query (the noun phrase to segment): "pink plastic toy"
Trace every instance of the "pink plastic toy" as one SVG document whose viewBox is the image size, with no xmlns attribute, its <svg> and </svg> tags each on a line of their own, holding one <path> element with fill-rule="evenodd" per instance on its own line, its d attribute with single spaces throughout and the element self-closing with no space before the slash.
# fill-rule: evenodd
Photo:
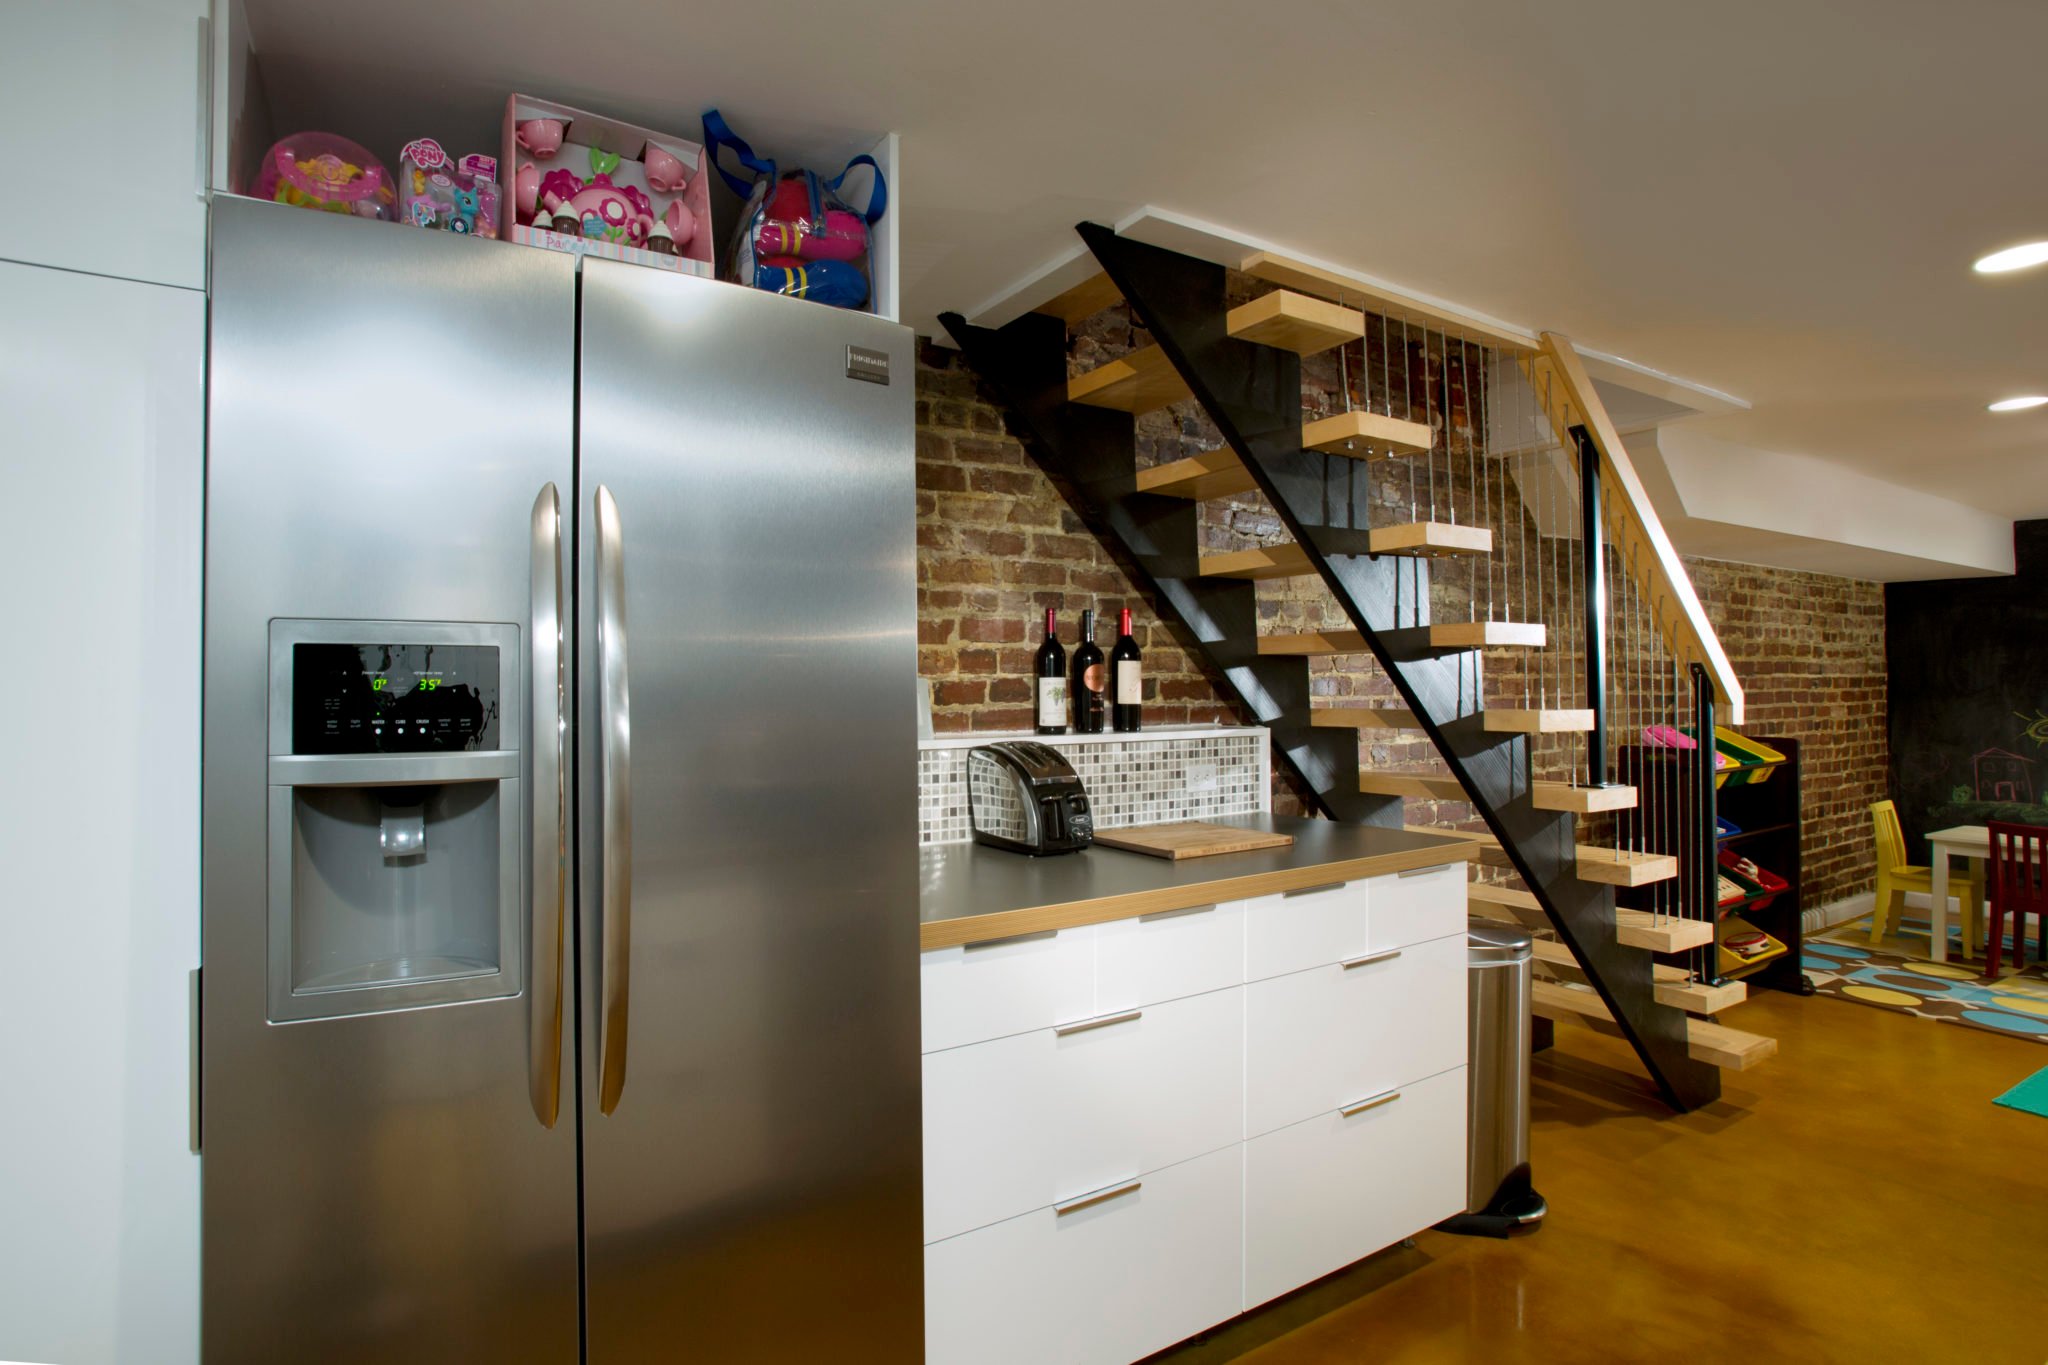
<svg viewBox="0 0 2048 1365">
<path fill-rule="evenodd" d="M 371 153 L 349 139 L 323 132 L 304 132 L 279 140 L 266 154 L 251 191 L 255 197 L 325 211 L 390 221 L 396 218 L 397 197 L 390 173 Z"/>
<path fill-rule="evenodd" d="M 544 176 L 539 187 L 540 203 L 553 215 L 555 231 L 639 247 L 645 243 L 655 220 L 652 204 L 644 192 L 632 185 L 616 186 L 608 173 L 597 173 L 587 183 L 565 169 L 557 169 Z"/>
<path fill-rule="evenodd" d="M 514 185 L 515 207 L 519 221 L 532 221 L 537 206 L 540 177 L 538 169 L 533 162 L 520 162 L 515 172 Z"/>
<path fill-rule="evenodd" d="M 515 135 L 520 146 L 538 159 L 545 160 L 555 155 L 562 145 L 565 133 L 563 120 L 549 118 L 528 119 L 518 124 Z"/>
<path fill-rule="evenodd" d="M 650 141 L 644 148 L 642 159 L 649 188 L 657 192 L 671 193 L 683 190 L 688 177 L 682 160 Z"/>
<path fill-rule="evenodd" d="M 400 195 L 402 220 L 417 226 L 488 237 L 497 236 L 499 216 L 496 158 L 474 153 L 455 162 L 433 139 L 417 139 L 403 148 L 400 170 Z"/>
<path fill-rule="evenodd" d="M 866 227 L 859 215 L 841 210 L 829 210 L 824 214 L 823 231 L 810 230 L 815 226 L 798 221 L 772 220 L 763 223 L 757 236 L 756 249 L 761 257 L 793 256 L 805 261 L 820 260 L 852 261 L 860 258 L 867 249 Z"/>
</svg>

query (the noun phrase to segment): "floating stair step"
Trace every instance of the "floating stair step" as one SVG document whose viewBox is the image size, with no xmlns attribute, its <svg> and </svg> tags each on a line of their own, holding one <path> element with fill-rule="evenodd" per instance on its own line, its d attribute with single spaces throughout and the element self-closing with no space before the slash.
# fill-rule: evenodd
<svg viewBox="0 0 2048 1365">
<path fill-rule="evenodd" d="M 1576 875 L 1582 879 L 1619 887 L 1638 887 L 1673 878 L 1679 873 L 1677 859 L 1671 855 L 1579 845 L 1576 850 Z"/>
<path fill-rule="evenodd" d="M 1744 1001 L 1747 996 L 1747 985 L 1742 981 L 1725 982 L 1718 985 L 1690 980 L 1682 970 L 1660 964 L 1655 968 L 1656 978 L 1653 993 L 1659 1003 L 1697 1015 L 1713 1015 Z M 1665 974 L 1675 973 L 1675 979 Z"/>
<path fill-rule="evenodd" d="M 1055 316 L 1070 325 L 1083 320 L 1121 300 L 1122 294 L 1106 273 L 1100 272 L 1033 309 L 1037 313 Z"/>
<path fill-rule="evenodd" d="M 1359 787 L 1362 794 L 1462 801 L 1469 799 L 1457 780 L 1451 776 L 1378 771 L 1367 771 L 1360 774 Z"/>
<path fill-rule="evenodd" d="M 1548 918 L 1536 897 L 1531 893 L 1495 884 L 1475 882 L 1468 884 L 1468 909 L 1473 913 L 1534 928 L 1549 928 Z"/>
<path fill-rule="evenodd" d="M 1233 338 L 1307 355 L 1317 353 L 1364 336 L 1364 316 L 1360 312 L 1324 300 L 1282 289 L 1232 309 L 1227 316 L 1227 330 Z"/>
<path fill-rule="evenodd" d="M 1616 908 L 1617 940 L 1620 944 L 1659 953 L 1679 953 L 1714 943 L 1714 927 L 1710 922 L 1686 919 L 1636 909 Z"/>
<path fill-rule="evenodd" d="M 1489 732 L 1533 734 L 1590 732 L 1594 727 L 1593 710 L 1559 709 L 1488 709 L 1483 712 L 1485 730 Z"/>
<path fill-rule="evenodd" d="M 1136 491 L 1200 501 L 1231 496 L 1252 491 L 1257 487 L 1253 476 L 1232 450 L 1225 448 L 1139 470 L 1136 477 Z"/>
<path fill-rule="evenodd" d="M 1262 655 L 1327 655 L 1362 652 L 1368 649 L 1361 632 L 1354 630 L 1267 635 L 1259 638 L 1257 652 Z"/>
<path fill-rule="evenodd" d="M 1705 1020 L 1690 1017 L 1687 1021 L 1688 1054 L 1695 1060 L 1729 1070 L 1744 1070 L 1775 1054 L 1778 1040 L 1737 1030 Z M 1591 1023 L 1612 1025 L 1612 1013 L 1595 992 L 1551 981 L 1538 980 L 1532 984 L 1532 1012 L 1541 1017 L 1553 1019 L 1577 1018 Z"/>
<path fill-rule="evenodd" d="M 1315 571 L 1304 548 L 1297 543 L 1287 543 L 1236 552 L 1201 555 L 1200 572 L 1202 576 L 1259 580 L 1310 575 Z"/>
<path fill-rule="evenodd" d="M 1360 459 L 1388 458 L 1429 452 L 1434 443 L 1434 432 L 1429 425 L 1362 410 L 1355 410 L 1307 422 L 1303 428 L 1303 448 Z"/>
<path fill-rule="evenodd" d="M 1629 809 L 1637 806 L 1638 794 L 1635 787 L 1618 784 L 1597 788 L 1578 786 L 1569 783 L 1539 780 L 1532 784 L 1532 803 L 1537 809 L 1584 814 Z"/>
<path fill-rule="evenodd" d="M 1191 397 L 1187 384 L 1158 345 L 1149 345 L 1068 380 L 1068 400 L 1073 402 L 1140 415 Z"/>
<path fill-rule="evenodd" d="M 1429 628 L 1431 646 L 1438 648 L 1543 647 L 1548 642 L 1546 625 L 1505 622 L 1464 622 L 1433 625 Z"/>
<path fill-rule="evenodd" d="M 1404 824 L 1403 829 L 1408 832 L 1460 839 L 1478 845 L 1480 851 L 1478 859 L 1479 863 L 1487 867 L 1504 868 L 1513 866 L 1498 839 L 1489 832 L 1464 830 L 1445 827 L 1409 824 Z"/>
<path fill-rule="evenodd" d="M 1493 536 L 1488 528 L 1432 522 L 1420 522 L 1372 529 L 1369 534 L 1370 553 L 1423 557 L 1438 557 L 1491 554 Z"/>
<path fill-rule="evenodd" d="M 1322 707 L 1311 711 L 1311 726 L 1320 728 L 1383 729 L 1412 729 L 1421 728 L 1418 721 L 1411 709 L 1397 706 Z"/>
</svg>

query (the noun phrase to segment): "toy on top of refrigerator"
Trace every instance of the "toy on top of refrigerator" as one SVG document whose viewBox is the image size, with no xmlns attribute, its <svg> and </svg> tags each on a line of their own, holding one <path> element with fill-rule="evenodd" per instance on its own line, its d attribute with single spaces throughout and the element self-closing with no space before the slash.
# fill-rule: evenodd
<svg viewBox="0 0 2048 1365">
<path fill-rule="evenodd" d="M 253 197 L 331 212 L 391 221 L 396 217 L 397 196 L 389 173 L 377 158 L 355 142 L 335 134 L 314 131 L 295 134 L 279 140 L 266 152 L 251 190 Z"/>
<path fill-rule="evenodd" d="M 709 235 L 709 183 L 704 174 L 704 150 L 693 141 L 529 96 L 513 94 L 508 101 L 501 131 L 500 187 L 502 232 L 514 242 L 626 261 L 706 277 L 712 275 Z"/>
<path fill-rule="evenodd" d="M 400 173 L 401 220 L 418 226 L 492 238 L 498 236 L 497 158 L 474 153 L 455 161 L 431 138 L 421 138 L 407 144 L 401 154 Z"/>
<path fill-rule="evenodd" d="M 866 307 L 870 297 L 870 230 L 886 211 L 887 187 L 872 155 L 857 156 L 829 180 L 805 169 L 779 173 L 775 162 L 758 156 L 713 109 L 704 115 L 706 153 L 730 189 L 746 202 L 740 227 L 734 236 L 727 277 L 739 283 L 848 308 Z M 865 210 L 854 210 L 842 193 L 848 176 L 863 165 L 873 171 Z M 716 161 L 722 148 L 729 148 L 751 181 L 728 171 Z"/>
</svg>

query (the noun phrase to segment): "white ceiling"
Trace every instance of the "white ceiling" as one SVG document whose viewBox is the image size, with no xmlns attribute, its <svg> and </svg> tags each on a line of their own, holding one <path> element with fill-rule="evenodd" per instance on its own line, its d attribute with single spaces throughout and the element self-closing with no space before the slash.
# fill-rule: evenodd
<svg viewBox="0 0 2048 1365">
<path fill-rule="evenodd" d="M 1433 0 L 1429 4 L 1071 0 L 1001 5 L 923 0 L 706 6 L 633 0 L 250 1 L 250 18 L 279 114 L 352 109 L 367 140 L 492 129 L 507 90 L 560 98 L 684 132 L 713 104 L 762 144 L 841 153 L 901 132 L 905 317 L 927 331 L 939 310 L 975 307 L 1070 246 L 1076 220 L 1114 221 L 1146 203 L 1225 226 L 1740 396 L 1751 409 L 1702 419 L 1718 438 L 1831 460 L 2007 516 L 2048 516 L 2048 411 L 1992 416 L 1987 400 L 2048 389 L 2048 269 L 1998 280 L 1971 275 L 1970 260 L 1990 248 L 2048 235 L 2048 5 L 2038 0 L 1723 0 L 1701 4 Z"/>
</svg>

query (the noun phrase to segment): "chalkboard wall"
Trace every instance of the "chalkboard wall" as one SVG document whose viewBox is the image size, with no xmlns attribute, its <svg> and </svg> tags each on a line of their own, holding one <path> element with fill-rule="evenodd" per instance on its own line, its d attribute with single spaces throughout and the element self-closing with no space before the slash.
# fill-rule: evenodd
<svg viewBox="0 0 2048 1365">
<path fill-rule="evenodd" d="M 2048 519 L 2015 525 L 2016 571 L 2012 577 L 1889 584 L 1886 593 L 1891 790 L 1907 834 L 1910 859 L 1925 862 L 1923 835 L 1928 830 L 2000 819 L 2048 825 Z"/>
</svg>

